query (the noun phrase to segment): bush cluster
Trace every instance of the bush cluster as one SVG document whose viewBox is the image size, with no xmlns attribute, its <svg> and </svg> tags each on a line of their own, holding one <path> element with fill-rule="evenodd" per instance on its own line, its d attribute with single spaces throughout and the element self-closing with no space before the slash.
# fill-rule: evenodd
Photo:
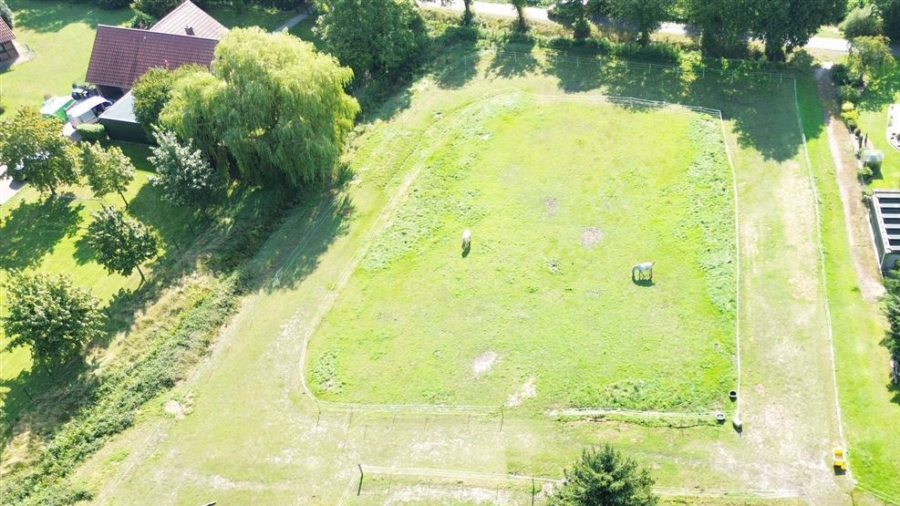
<svg viewBox="0 0 900 506">
<path fill-rule="evenodd" d="M 91 142 L 95 142 L 107 139 L 107 135 L 104 125 L 97 123 L 93 123 L 91 124 L 81 124 L 76 126 L 76 131 L 84 141 Z"/>
</svg>

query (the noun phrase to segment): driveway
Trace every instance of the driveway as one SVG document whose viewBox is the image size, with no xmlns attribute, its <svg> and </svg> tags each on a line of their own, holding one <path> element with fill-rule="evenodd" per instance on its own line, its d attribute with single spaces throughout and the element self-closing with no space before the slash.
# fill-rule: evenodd
<svg viewBox="0 0 900 506">
<path fill-rule="evenodd" d="M 0 205 L 5 204 L 9 199 L 13 197 L 16 193 L 24 184 L 23 182 L 15 181 L 6 175 L 6 166 L 0 166 Z"/>
</svg>

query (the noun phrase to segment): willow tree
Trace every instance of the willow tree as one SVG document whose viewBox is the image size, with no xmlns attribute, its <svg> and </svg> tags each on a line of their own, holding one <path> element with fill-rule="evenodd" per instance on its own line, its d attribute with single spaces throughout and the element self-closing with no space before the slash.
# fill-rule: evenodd
<svg viewBox="0 0 900 506">
<path fill-rule="evenodd" d="M 342 150 L 345 137 L 352 127 L 360 105 L 343 90 L 353 77 L 352 70 L 341 66 L 334 57 L 316 51 L 313 45 L 285 33 L 268 33 L 258 28 L 233 29 L 217 47 L 211 72 L 225 83 L 218 91 L 213 108 L 220 137 L 244 179 L 259 184 L 286 184 L 296 187 L 321 178 L 333 168 Z"/>
<path fill-rule="evenodd" d="M 227 150 L 221 139 L 221 129 L 215 117 L 215 110 L 222 96 L 225 83 L 204 69 L 199 69 L 192 72 L 180 74 L 171 86 L 165 105 L 159 115 L 160 130 L 173 132 L 185 144 L 190 144 L 196 148 L 217 168 L 224 172 L 228 170 L 229 160 Z"/>
</svg>

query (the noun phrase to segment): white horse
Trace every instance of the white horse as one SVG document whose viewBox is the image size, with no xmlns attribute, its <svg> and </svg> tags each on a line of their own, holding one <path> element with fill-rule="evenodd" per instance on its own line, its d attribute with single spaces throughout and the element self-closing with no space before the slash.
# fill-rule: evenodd
<svg viewBox="0 0 900 506">
<path fill-rule="evenodd" d="M 471 232 L 469 229 L 465 229 L 462 234 L 462 248 L 463 250 L 467 250 L 470 248 L 471 244 Z"/>
<path fill-rule="evenodd" d="M 644 279 L 645 272 L 649 274 L 649 278 L 648 279 L 652 280 L 653 276 L 653 268 L 655 264 L 655 260 L 654 262 L 647 262 L 634 265 L 632 269 L 632 279 L 635 279 L 635 274 L 637 274 L 637 279 Z"/>
</svg>

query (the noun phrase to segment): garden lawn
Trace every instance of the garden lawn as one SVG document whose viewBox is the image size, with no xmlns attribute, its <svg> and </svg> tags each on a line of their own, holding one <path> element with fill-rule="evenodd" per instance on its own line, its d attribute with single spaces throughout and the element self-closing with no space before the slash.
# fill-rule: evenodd
<svg viewBox="0 0 900 506">
<path fill-rule="evenodd" d="M 46 96 L 68 94 L 73 83 L 83 83 L 89 62 L 97 24 L 126 26 L 133 15 L 131 9 L 105 10 L 88 3 L 73 3 L 53 1 L 11 0 L 7 3 L 14 12 L 16 21 L 15 32 L 18 42 L 27 46 L 35 53 L 34 58 L 0 72 L 0 101 L 10 112 L 23 105 L 40 107 Z M 266 30 L 273 30 L 295 15 L 296 11 L 281 11 L 273 9 L 249 8 L 239 12 L 228 6 L 214 5 L 209 8 L 209 13 L 227 27 L 259 26 Z"/>
<path fill-rule="evenodd" d="M 96 26 L 102 24 L 118 26 L 126 24 L 132 15 L 130 9 L 114 10 L 104 10 L 92 4 L 25 0 L 13 0 L 7 3 L 14 12 L 16 22 L 15 33 L 19 43 L 28 46 L 35 55 L 32 59 L 0 72 L 0 100 L 10 113 L 20 106 L 40 107 L 46 96 L 69 94 L 72 83 L 83 83 L 93 45 Z"/>
<path fill-rule="evenodd" d="M 77 286 L 91 291 L 105 306 L 123 290 L 131 291 L 140 285 L 140 276 L 136 270 L 128 277 L 108 272 L 95 259 L 95 254 L 85 238 L 92 213 L 98 211 L 103 203 L 121 208 L 125 204 L 117 194 L 111 194 L 98 201 L 87 187 L 67 187 L 59 190 L 60 198 L 48 199 L 27 185 L 0 209 L 0 245 L 0 283 L 5 285 L 17 271 L 70 275 Z M 187 224 L 189 213 L 162 203 L 160 191 L 148 184 L 151 166 L 146 158 L 150 151 L 146 146 L 133 144 L 119 144 L 138 169 L 134 180 L 125 195 L 130 203 L 128 213 L 160 231 L 163 247 L 159 256 L 164 256 L 178 244 L 185 244 L 190 236 Z M 12 380 L 31 366 L 30 351 L 21 347 L 9 352 L 0 353 L 0 380 Z M 0 387 L 0 407 L 5 396 L 8 387 Z M 152 267 L 144 266 L 145 274 L 152 275 Z M 0 328 L 0 340 L 5 348 L 5 337 Z M 4 413 L 11 417 L 15 413 Z"/>
<path fill-rule="evenodd" d="M 380 236 L 315 338 L 310 378 L 324 399 L 371 403 L 433 403 L 557 407 L 613 407 L 640 409 L 700 411 L 723 407 L 723 399 L 734 384 L 734 232 L 732 180 L 717 119 L 682 111 L 635 110 L 580 101 L 547 103 L 515 94 L 480 101 L 445 119 L 443 135 L 419 146 L 420 173 L 407 202 Z M 656 260 L 654 281 L 634 281 L 631 276 L 632 264 Z M 461 231 L 471 227 L 475 242 L 469 254 L 459 252 Z M 654 150 L 640 149 L 652 141 Z"/>
</svg>

